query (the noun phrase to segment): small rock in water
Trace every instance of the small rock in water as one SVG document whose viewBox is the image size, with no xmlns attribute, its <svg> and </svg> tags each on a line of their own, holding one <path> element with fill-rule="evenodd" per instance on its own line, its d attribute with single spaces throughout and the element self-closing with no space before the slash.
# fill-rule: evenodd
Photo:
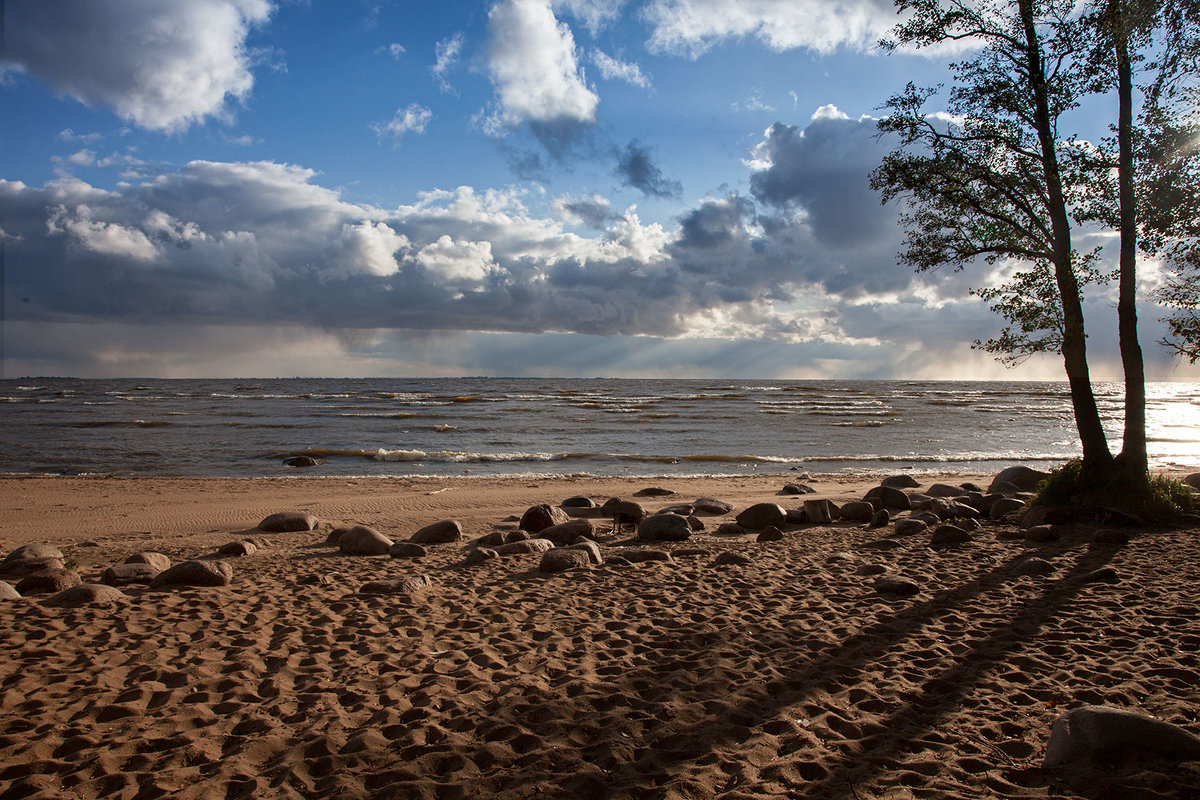
<svg viewBox="0 0 1200 800">
<path fill-rule="evenodd" d="M 301 455 L 286 459 L 282 462 L 286 466 L 302 468 L 317 466 L 320 462 L 311 456 Z"/>
</svg>

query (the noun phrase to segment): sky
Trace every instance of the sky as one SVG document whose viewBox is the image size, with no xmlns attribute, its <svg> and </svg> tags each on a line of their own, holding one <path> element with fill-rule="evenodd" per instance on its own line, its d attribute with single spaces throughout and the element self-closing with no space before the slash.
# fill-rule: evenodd
<svg viewBox="0 0 1200 800">
<path fill-rule="evenodd" d="M 4 259 L 3 374 L 93 377 L 502 376 L 973 379 L 1062 379 L 1061 359 L 1041 356 L 1009 370 L 969 344 L 998 334 L 1001 322 L 968 290 L 995 283 L 1004 265 L 918 274 L 896 263 L 903 238 L 896 204 L 882 205 L 866 177 L 893 145 L 876 134 L 882 105 L 909 81 L 928 86 L 947 79 L 947 54 L 881 52 L 877 44 L 898 21 L 888 0 L 505 0 L 441 2 L 369 0 L 6 0 L 0 76 L 0 238 Z M 1101 289 L 1088 297 L 1089 351 L 1096 379 L 1119 379 L 1114 298 Z M 1144 302 L 1140 315 L 1149 379 L 1200 379 L 1159 347 L 1161 310 Z M 1152 265 L 1143 270 L 1143 298 L 1158 280 Z M 1113 241 L 1094 231 L 1090 244 Z"/>
</svg>

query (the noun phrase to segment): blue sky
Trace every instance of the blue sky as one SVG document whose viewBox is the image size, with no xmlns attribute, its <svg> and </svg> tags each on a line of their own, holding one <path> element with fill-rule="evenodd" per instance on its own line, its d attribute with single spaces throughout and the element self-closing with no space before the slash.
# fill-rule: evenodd
<svg viewBox="0 0 1200 800">
<path fill-rule="evenodd" d="M 1060 378 L 1058 359 L 1033 360 L 1011 372 L 968 345 L 998 332 L 998 321 L 966 291 L 996 278 L 983 269 L 916 276 L 894 262 L 902 237 L 895 207 L 883 207 L 865 179 L 889 145 L 875 136 L 874 114 L 907 81 L 932 84 L 946 78 L 945 60 L 921 54 L 880 54 L 873 45 L 897 20 L 885 0 L 532 0 L 440 3 L 328 0 L 68 0 L 8 0 L 0 105 L 5 120 L 0 168 L 5 254 L 5 374 L 216 376 L 335 375 L 587 375 L 767 377 Z M 1110 296 L 1090 299 L 1090 344 L 1098 378 L 1116 377 L 1115 317 Z M 1142 312 L 1151 378 L 1195 378 L 1155 347 L 1157 309 Z"/>
</svg>

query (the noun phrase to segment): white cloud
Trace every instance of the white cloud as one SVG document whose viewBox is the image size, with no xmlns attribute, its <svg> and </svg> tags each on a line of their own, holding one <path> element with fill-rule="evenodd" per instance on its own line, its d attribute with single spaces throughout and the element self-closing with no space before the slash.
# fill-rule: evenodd
<svg viewBox="0 0 1200 800">
<path fill-rule="evenodd" d="M 549 0 L 502 0 L 489 13 L 489 72 L 499 100 L 501 121 L 513 126 L 527 120 L 542 123 L 571 122 L 593 123 L 599 99 L 586 83 L 578 64 L 574 39 L 569 27 L 555 19 Z"/>
<path fill-rule="evenodd" d="M 626 0 L 553 0 L 553 7 L 555 11 L 563 11 L 584 22 L 589 31 L 594 35 L 609 24 L 619 18 L 621 9 Z"/>
<path fill-rule="evenodd" d="M 396 43 L 391 43 L 388 47 L 388 51 L 393 58 L 398 60 L 406 51 L 406 49 L 402 44 Z"/>
<path fill-rule="evenodd" d="M 430 71 L 442 92 L 453 92 L 453 86 L 448 82 L 447 75 L 457 62 L 464 44 L 464 37 L 462 33 L 457 33 L 438 42 L 435 48 L 436 60 Z"/>
<path fill-rule="evenodd" d="M 640 88 L 650 88 L 650 81 L 637 64 L 630 62 L 624 62 L 610 56 L 598 49 L 592 49 L 590 58 L 599 70 L 602 77 L 607 80 L 618 80 Z"/>
<path fill-rule="evenodd" d="M 97 254 L 127 257 L 138 262 L 150 262 L 158 255 L 155 246 L 141 230 L 114 222 L 94 219 L 92 210 L 87 204 L 81 204 L 69 209 L 60 205 L 52 211 L 46 225 L 47 232 L 52 235 L 61 234 L 70 238 L 74 244 Z"/>
<path fill-rule="evenodd" d="M 848 120 L 849 116 L 843 112 L 835 104 L 826 104 L 821 106 L 814 112 L 810 118 L 813 121 L 825 119 L 835 119 Z"/>
<path fill-rule="evenodd" d="M 724 40 L 754 36 L 775 52 L 803 47 L 827 54 L 840 47 L 862 50 L 869 49 L 899 21 L 890 0 L 654 0 L 642 12 L 654 29 L 648 44 L 652 51 L 696 58 Z"/>
<path fill-rule="evenodd" d="M 153 0 L 63 0 L 54 3 L 34 2 L 9 3 L 6 7 L 6 50 L 3 62 L 47 82 L 57 91 L 90 106 L 104 106 L 143 128 L 167 131 L 179 131 L 210 117 L 228 117 L 228 102 L 246 99 L 253 85 L 252 58 L 245 43 L 251 29 L 266 22 L 274 8 L 269 0 L 194 0 L 166 3 Z"/>
<path fill-rule="evenodd" d="M 429 272 L 433 274 L 439 282 L 456 287 L 475 285 L 484 281 L 490 273 L 499 270 L 492 256 L 491 243 L 486 241 L 479 242 L 454 240 L 448 235 L 444 235 L 420 250 L 416 257 L 416 261 Z"/>
<path fill-rule="evenodd" d="M 381 137 L 388 136 L 393 138 L 394 143 L 398 145 L 404 134 L 409 133 L 423 134 L 433 117 L 432 111 L 428 108 L 414 103 L 403 109 L 397 109 L 392 119 L 386 122 L 380 122 L 372 123 L 370 127 Z"/>
</svg>

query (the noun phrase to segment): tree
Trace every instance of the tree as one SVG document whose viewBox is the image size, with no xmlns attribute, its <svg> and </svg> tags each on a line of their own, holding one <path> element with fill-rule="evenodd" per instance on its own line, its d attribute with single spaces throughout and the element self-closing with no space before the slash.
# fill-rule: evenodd
<svg viewBox="0 0 1200 800">
<path fill-rule="evenodd" d="M 1003 288 L 981 292 L 1012 325 L 987 347 L 1019 355 L 1056 350 L 1062 354 L 1083 455 L 1083 473 L 1088 479 L 1104 483 L 1115 469 L 1094 396 L 1087 357 L 1081 286 L 1098 278 L 1094 271 L 1095 254 L 1077 254 L 1072 245 L 1072 204 L 1088 186 L 1077 172 L 1076 141 L 1062 138 L 1057 127 L 1064 114 L 1076 108 L 1095 83 L 1094 73 L 1080 56 L 1087 42 L 1085 25 L 1067 0 L 1000 0 L 973 4 L 958 0 L 896 0 L 897 9 L 910 15 L 884 47 L 941 45 L 967 40 L 980 46 L 970 57 L 951 65 L 956 81 L 947 98 L 948 117 L 928 114 L 924 106 L 937 91 L 909 86 L 886 104 L 889 114 L 879 122 L 880 132 L 898 135 L 901 146 L 887 156 L 870 180 L 886 202 L 904 196 L 909 210 L 901 216 L 908 238 L 899 260 L 921 271 L 948 264 L 957 269 L 981 259 L 990 265 L 1016 266 L 1015 278 Z"/>
</svg>

